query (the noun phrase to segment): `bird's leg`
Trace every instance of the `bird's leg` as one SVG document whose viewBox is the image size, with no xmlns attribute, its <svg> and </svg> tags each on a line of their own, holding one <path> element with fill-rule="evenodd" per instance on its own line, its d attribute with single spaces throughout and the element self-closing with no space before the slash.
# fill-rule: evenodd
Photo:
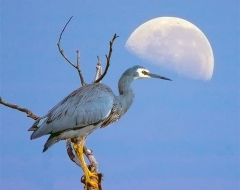
<svg viewBox="0 0 240 190">
<path fill-rule="evenodd" d="M 95 188 L 98 189 L 98 174 L 95 172 L 93 172 L 89 171 L 87 164 L 85 162 L 84 158 L 84 154 L 83 149 L 86 138 L 87 137 L 85 137 L 80 140 L 76 140 L 74 143 L 74 149 L 79 160 L 83 170 L 85 177 L 85 183 L 86 185 L 90 185 Z"/>
</svg>

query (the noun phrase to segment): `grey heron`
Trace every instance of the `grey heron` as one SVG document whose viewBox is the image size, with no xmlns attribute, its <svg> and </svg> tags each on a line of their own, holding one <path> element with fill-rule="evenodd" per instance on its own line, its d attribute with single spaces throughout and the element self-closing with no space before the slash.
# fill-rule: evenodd
<svg viewBox="0 0 240 190">
<path fill-rule="evenodd" d="M 88 169 L 84 160 L 83 153 L 83 149 L 86 137 L 96 129 L 105 127 L 119 120 L 127 111 L 130 107 L 134 99 L 134 93 L 131 87 L 131 83 L 136 79 L 145 78 L 157 78 L 167 80 L 171 80 L 171 79 L 158 75 L 150 73 L 150 71 L 141 66 L 135 66 L 126 70 L 122 75 L 118 82 L 119 96 L 114 95 L 111 89 L 107 85 L 100 83 L 96 83 L 88 84 L 75 90 L 56 105 L 44 116 L 38 119 L 28 131 L 33 131 L 30 139 L 35 139 L 44 135 L 50 135 L 44 146 L 43 152 L 56 143 L 61 140 L 70 139 L 74 142 L 74 148 L 81 164 L 86 178 L 86 182 L 95 187 L 97 184 L 91 180 L 92 173 Z M 80 141 L 80 144 L 76 143 L 76 140 Z"/>
</svg>

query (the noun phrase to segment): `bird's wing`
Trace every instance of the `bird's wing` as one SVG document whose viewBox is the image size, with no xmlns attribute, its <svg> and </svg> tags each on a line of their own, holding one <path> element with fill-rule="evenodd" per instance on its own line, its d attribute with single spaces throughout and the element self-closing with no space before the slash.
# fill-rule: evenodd
<svg viewBox="0 0 240 190">
<path fill-rule="evenodd" d="M 107 118 L 110 113 L 113 106 L 114 100 L 114 95 L 110 88 L 105 85 L 99 83 L 90 84 L 82 87 L 76 90 L 69 95 L 60 102 L 48 112 L 48 114 L 35 124 L 39 128 L 32 134 L 31 138 L 33 139 L 50 133 L 56 133 L 67 130 L 85 127 L 92 124 L 96 125 L 100 122 Z"/>
</svg>

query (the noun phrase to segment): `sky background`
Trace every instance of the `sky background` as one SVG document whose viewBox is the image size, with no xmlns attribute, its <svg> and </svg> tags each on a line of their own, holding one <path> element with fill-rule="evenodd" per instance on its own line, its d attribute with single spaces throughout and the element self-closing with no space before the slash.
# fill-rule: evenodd
<svg viewBox="0 0 240 190">
<path fill-rule="evenodd" d="M 105 55 L 108 51 L 108 42 L 116 32 L 120 37 L 114 43 L 110 69 L 103 82 L 111 87 L 117 95 L 117 80 L 126 69 L 135 65 L 142 65 L 154 73 L 171 78 L 173 82 L 161 81 L 156 79 L 136 81 L 132 85 L 136 94 L 134 103 L 125 116 L 118 122 L 106 128 L 96 131 L 88 137 L 86 145 L 93 150 L 99 164 L 99 169 L 104 175 L 103 190 L 130 190 L 134 189 L 143 190 L 150 189 L 173 190 L 236 190 L 240 188 L 239 143 L 240 111 L 239 86 L 240 88 L 239 65 L 239 0 L 233 0 L 223 1 L 211 0 L 142 1 L 138 0 L 104 1 L 67 1 L 1 0 L 1 65 L 0 70 L 1 90 L 0 94 L 4 100 L 32 110 L 35 114 L 42 116 L 69 93 L 80 86 L 78 74 L 60 55 L 56 45 L 61 31 L 70 16 L 74 16 L 62 37 L 62 47 L 66 55 L 74 62 L 76 61 L 76 49 L 81 51 L 81 67 L 86 82 L 91 82 L 95 73 L 96 55 L 100 56 L 105 65 Z M 83 189 L 80 179 L 82 172 L 67 156 L 64 141 L 58 143 L 42 155 L 42 148 L 48 136 L 30 141 L 31 133 L 26 130 L 33 124 L 33 119 L 27 118 L 25 114 L 0 105 L 1 112 L 0 147 L 0 190 L 7 190 L 50 190 Z M 129 36 L 138 26 L 147 21 L 160 16 L 173 16 L 182 18 L 191 22 L 201 29 L 208 39 L 213 49 L 215 64 L 212 80 L 205 82 L 182 77 L 139 58 L 129 52 L 125 48 L 125 44 Z"/>
</svg>

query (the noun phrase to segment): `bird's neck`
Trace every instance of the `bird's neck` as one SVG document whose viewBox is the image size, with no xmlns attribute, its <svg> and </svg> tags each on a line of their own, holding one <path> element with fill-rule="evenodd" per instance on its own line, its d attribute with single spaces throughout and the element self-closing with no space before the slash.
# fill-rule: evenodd
<svg viewBox="0 0 240 190">
<path fill-rule="evenodd" d="M 130 94 L 129 95 L 133 93 L 133 91 L 131 87 L 131 84 L 134 80 L 134 78 L 127 76 L 122 76 L 119 80 L 118 85 L 119 93 L 120 97 L 122 95 L 126 95 Z"/>
<path fill-rule="evenodd" d="M 120 105 L 123 114 L 128 110 L 132 103 L 134 98 L 134 93 L 132 88 L 131 87 L 131 83 L 132 83 L 134 79 L 132 77 L 128 77 L 124 76 L 126 77 L 121 77 L 118 83 L 119 93 L 118 102 Z"/>
</svg>

